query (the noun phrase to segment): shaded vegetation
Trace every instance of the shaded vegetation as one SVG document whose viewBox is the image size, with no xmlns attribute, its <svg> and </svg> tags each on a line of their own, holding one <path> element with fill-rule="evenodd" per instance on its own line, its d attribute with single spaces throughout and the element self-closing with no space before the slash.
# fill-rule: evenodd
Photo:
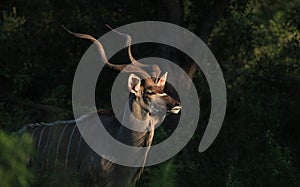
<svg viewBox="0 0 300 187">
<path fill-rule="evenodd" d="M 220 133 L 211 147 L 203 153 L 198 152 L 198 146 L 210 114 L 210 92 L 204 77 L 199 70 L 194 75 L 193 80 L 201 96 L 201 116 L 198 128 L 193 138 L 183 151 L 167 162 L 146 169 L 138 186 L 280 186 L 300 186 L 300 129 L 299 125 L 300 117 L 300 4 L 299 0 L 283 1 L 232 0 L 227 4 L 217 4 L 218 1 L 181 0 L 182 15 L 181 20 L 177 22 L 169 11 L 174 9 L 168 0 L 158 1 L 103 1 L 97 2 L 89 0 L 61 1 L 57 0 L 45 1 L 36 0 L 28 1 L 15 0 L 0 3 L 0 126 L 1 130 L 0 137 L 0 186 L 41 186 L 78 185 L 78 181 L 55 174 L 38 178 L 36 174 L 26 167 L 27 159 L 31 151 L 28 138 L 22 137 L 21 141 L 13 135 L 8 135 L 27 123 L 67 119 L 71 118 L 71 94 L 73 77 L 79 60 L 90 43 L 79 41 L 69 36 L 59 26 L 64 24 L 75 31 L 83 31 L 99 37 L 107 31 L 106 22 L 115 27 L 136 21 L 151 20 L 163 20 L 179 24 L 198 34 L 209 46 L 221 65 L 226 83 L 228 95 L 228 103 L 225 121 Z M 115 75 L 105 69 L 99 81 L 97 99 L 99 108 L 109 108 L 111 84 Z M 148 46 L 137 46 L 132 50 L 138 58 L 156 53 Z M 168 136 L 170 132 L 159 129 L 156 135 L 156 142 Z M 113 62 L 127 57 L 121 52 L 112 58 Z M 218 12 L 218 6 L 226 6 L 225 11 Z M 211 20 L 204 18 L 215 14 Z M 184 61 L 177 64 L 184 66 Z M 210 24 L 204 25 L 207 19 Z"/>
<path fill-rule="evenodd" d="M 1 177 L 0 186 L 10 187 L 19 186 L 31 186 L 34 178 L 34 173 L 27 168 L 28 160 L 29 162 L 29 157 L 33 152 L 33 148 L 31 145 L 29 136 L 24 136 L 20 137 L 13 135 L 8 135 L 1 131 L 0 132 L 0 177 Z"/>
</svg>

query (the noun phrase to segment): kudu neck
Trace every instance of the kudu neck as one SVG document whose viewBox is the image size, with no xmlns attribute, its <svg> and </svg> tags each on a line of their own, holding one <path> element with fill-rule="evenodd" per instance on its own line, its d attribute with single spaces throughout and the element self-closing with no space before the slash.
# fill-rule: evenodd
<svg viewBox="0 0 300 187">
<path fill-rule="evenodd" d="M 156 123 L 157 125 L 157 120 L 150 116 L 151 115 L 145 106 L 145 103 L 143 103 L 138 99 L 142 98 L 138 98 L 133 95 L 129 96 L 129 100 L 126 105 L 123 116 L 122 125 L 119 130 L 118 134 L 118 138 L 121 142 L 131 146 L 145 146 L 145 144 L 149 144 L 149 142 L 147 143 L 149 137 L 149 133 L 153 133 Z"/>
</svg>

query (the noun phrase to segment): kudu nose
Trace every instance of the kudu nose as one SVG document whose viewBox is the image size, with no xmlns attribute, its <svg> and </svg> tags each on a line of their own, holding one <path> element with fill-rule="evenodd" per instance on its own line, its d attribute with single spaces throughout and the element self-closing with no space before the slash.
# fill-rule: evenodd
<svg viewBox="0 0 300 187">
<path fill-rule="evenodd" d="M 174 104 L 171 105 L 174 105 L 170 107 L 173 107 L 168 110 L 170 113 L 176 114 L 180 112 L 182 108 L 180 104 L 180 102 L 176 102 L 178 101 L 172 103 Z"/>
</svg>

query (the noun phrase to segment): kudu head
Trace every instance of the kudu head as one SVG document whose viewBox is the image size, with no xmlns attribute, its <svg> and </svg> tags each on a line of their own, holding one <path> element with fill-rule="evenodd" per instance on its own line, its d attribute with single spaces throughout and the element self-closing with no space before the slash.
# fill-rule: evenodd
<svg viewBox="0 0 300 187">
<path fill-rule="evenodd" d="M 137 108 L 141 109 L 145 113 L 153 117 L 158 117 L 163 116 L 167 113 L 172 113 L 177 114 L 181 109 L 180 103 L 163 91 L 165 86 L 167 77 L 167 72 L 161 77 L 159 78 L 157 82 L 155 82 L 150 78 L 141 80 L 139 77 L 133 74 L 130 75 L 128 81 L 128 87 L 131 94 L 129 98 L 133 100 L 133 104 L 140 105 L 136 107 L 132 106 L 131 110 L 135 110 L 132 108 Z"/>
<path fill-rule="evenodd" d="M 176 114 L 180 112 L 181 108 L 180 103 L 164 92 L 164 90 L 167 78 L 167 71 L 163 76 L 159 77 L 161 72 L 160 68 L 156 65 L 146 65 L 139 62 L 134 58 L 131 52 L 131 44 L 132 38 L 127 34 L 121 33 L 113 29 L 107 25 L 111 30 L 117 34 L 126 38 L 126 42 L 128 49 L 128 53 L 131 64 L 122 64 L 118 65 L 110 63 L 107 58 L 103 47 L 101 43 L 91 35 L 85 34 L 75 33 L 62 26 L 68 33 L 76 37 L 90 40 L 95 44 L 102 60 L 106 66 L 114 70 L 126 73 L 131 73 L 128 80 L 128 87 L 130 92 L 129 101 L 130 102 L 129 107 L 132 113 L 139 119 L 151 118 L 156 119 L 155 124 L 159 123 L 164 118 L 166 114 L 171 113 Z M 151 75 L 150 75 L 146 72 L 151 72 Z"/>
</svg>

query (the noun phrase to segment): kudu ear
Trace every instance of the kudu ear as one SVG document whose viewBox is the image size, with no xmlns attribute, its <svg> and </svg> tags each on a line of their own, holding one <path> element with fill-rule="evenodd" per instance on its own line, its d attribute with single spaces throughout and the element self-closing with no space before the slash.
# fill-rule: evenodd
<svg viewBox="0 0 300 187">
<path fill-rule="evenodd" d="M 141 81 L 139 77 L 133 74 L 132 73 L 129 77 L 128 82 L 128 88 L 130 92 L 136 94 L 140 89 L 140 87 Z"/>
<path fill-rule="evenodd" d="M 159 86 L 164 87 L 167 79 L 167 76 L 168 72 L 166 72 L 160 79 L 157 84 Z"/>
</svg>

